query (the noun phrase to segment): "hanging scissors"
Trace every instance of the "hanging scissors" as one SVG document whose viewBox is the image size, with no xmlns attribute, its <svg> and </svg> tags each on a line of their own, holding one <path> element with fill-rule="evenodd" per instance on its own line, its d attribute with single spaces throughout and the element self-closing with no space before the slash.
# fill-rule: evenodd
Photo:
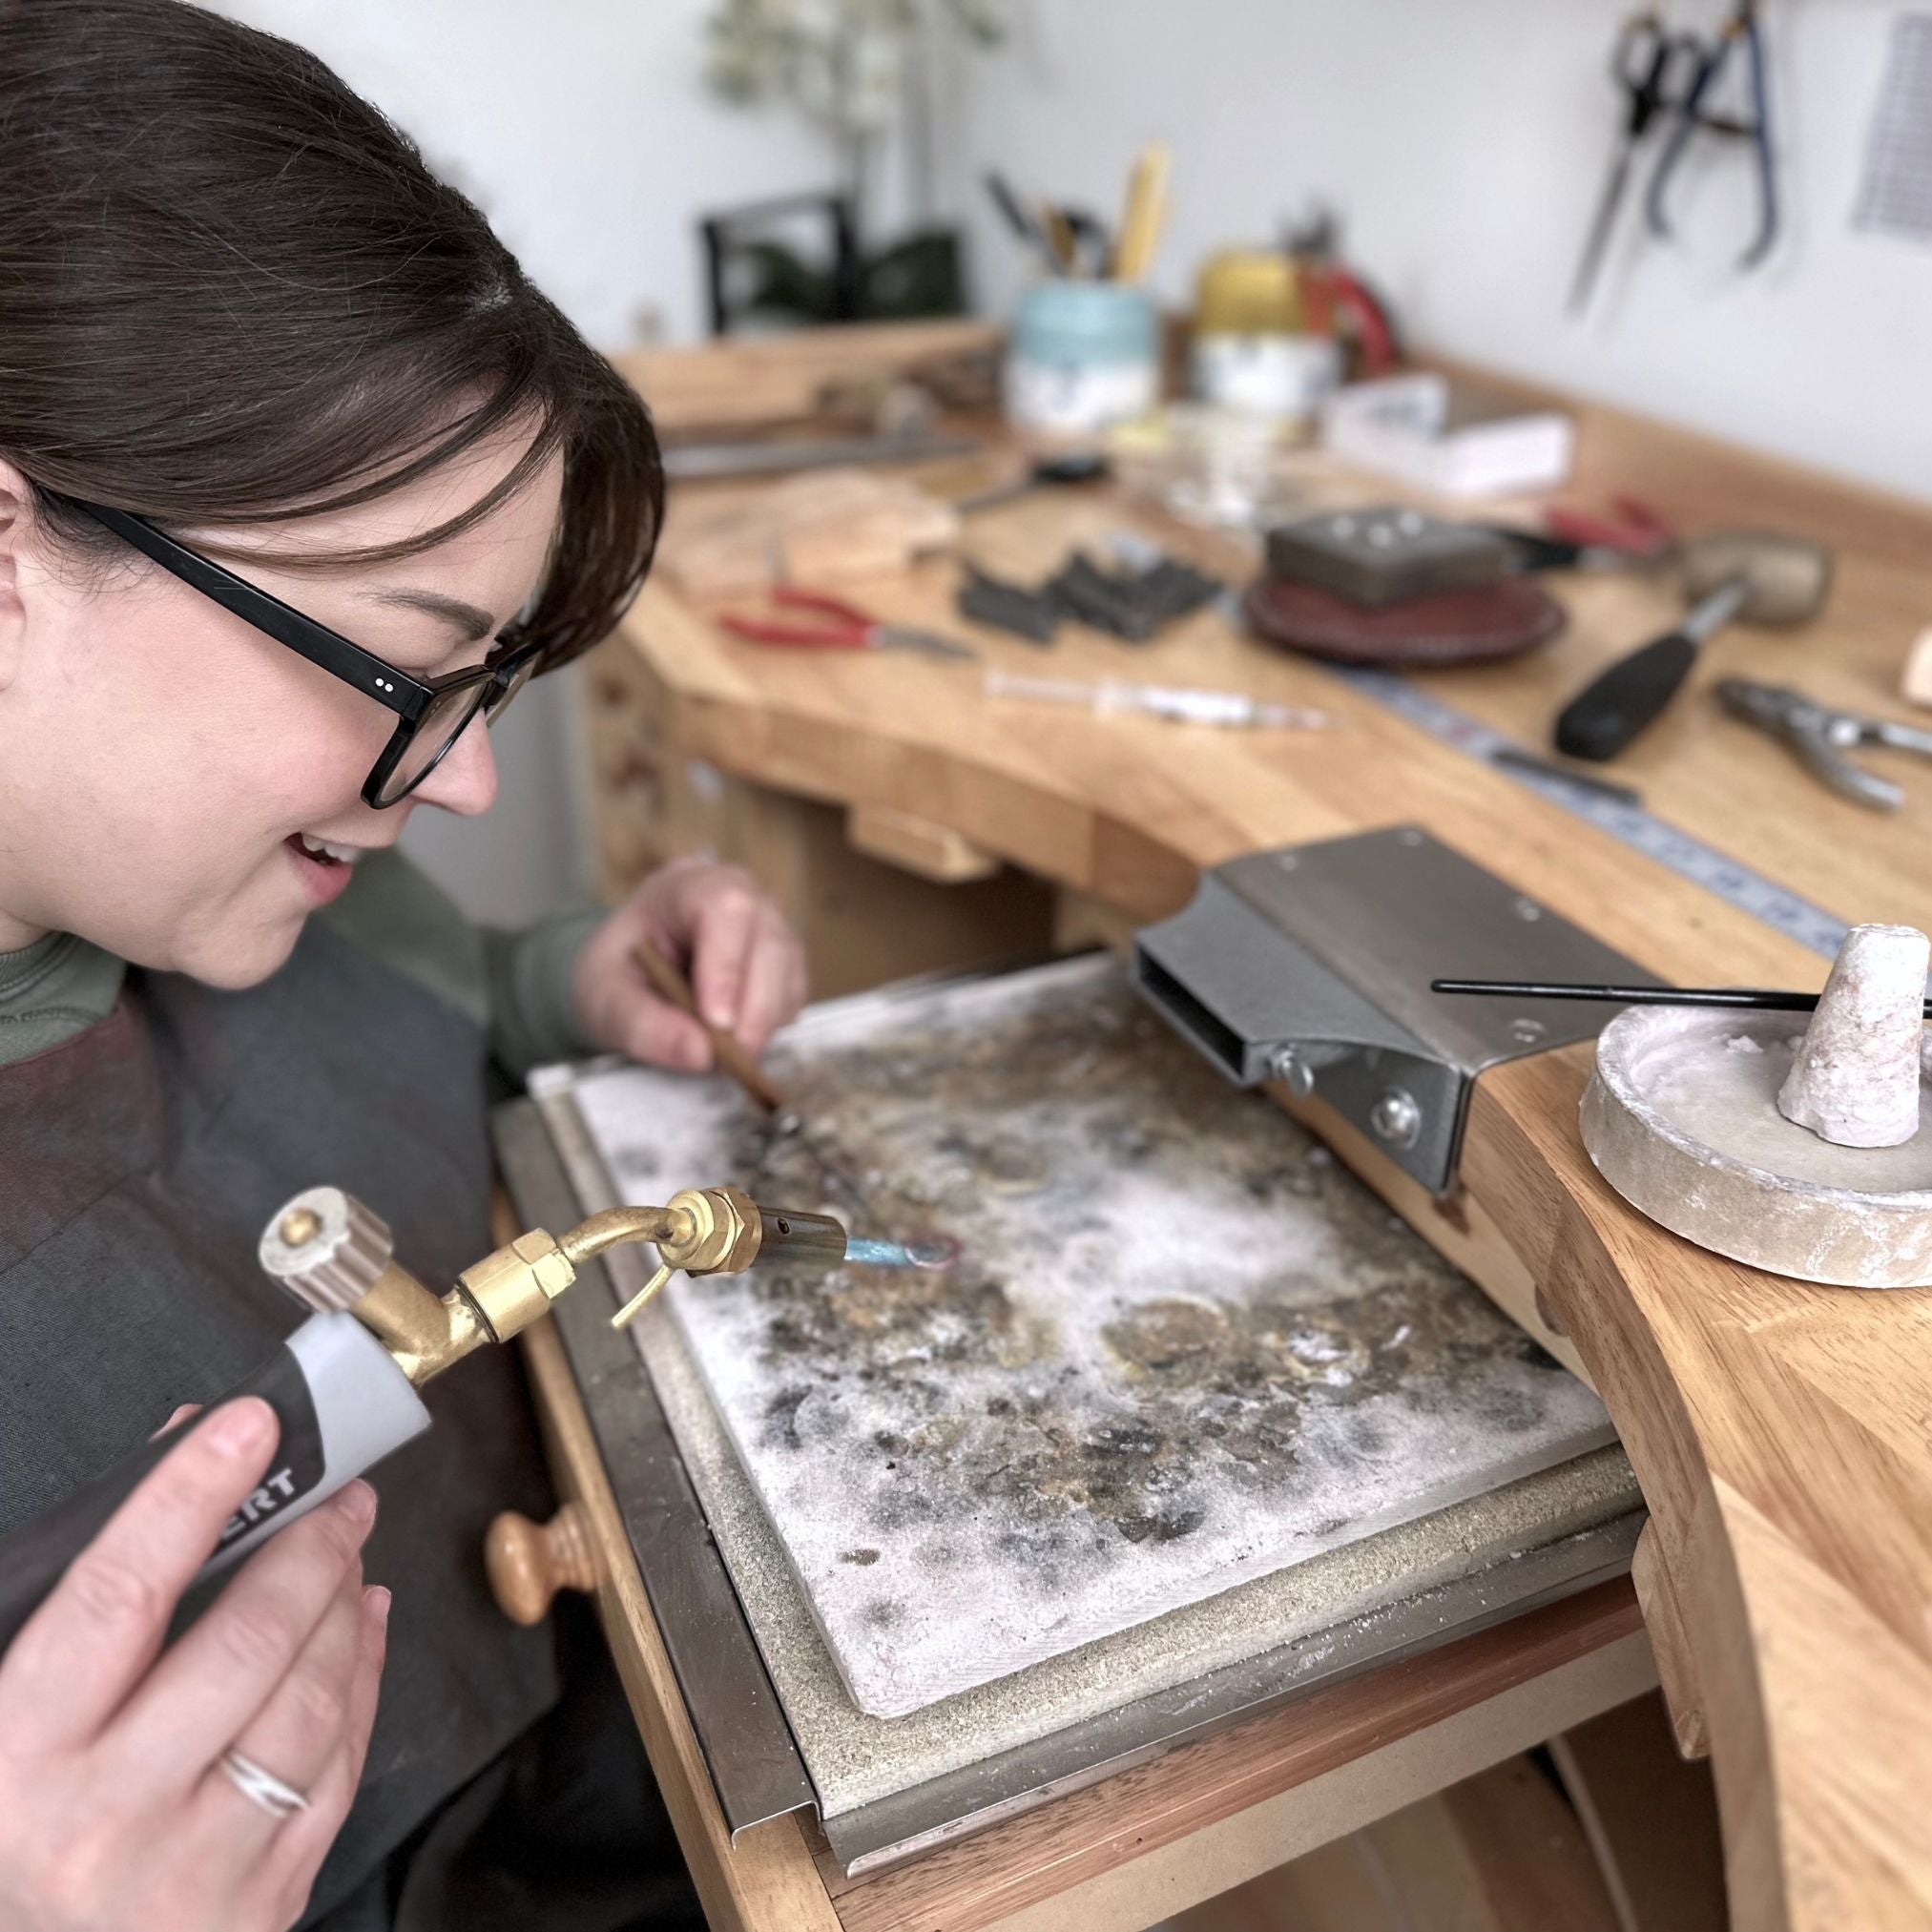
<svg viewBox="0 0 1932 1932">
<path fill-rule="evenodd" d="M 1646 199 L 1646 220 L 1652 235 L 1668 239 L 1673 234 L 1665 207 L 1665 192 L 1693 135 L 1698 132 L 1752 142 L 1758 185 L 1759 219 L 1754 238 L 1737 260 L 1739 270 L 1750 270 L 1765 259 L 1776 241 L 1779 220 L 1771 112 L 1763 35 L 1755 0 L 1739 0 L 1712 41 L 1700 48 L 1697 68 L 1658 156 Z M 1734 49 L 1744 48 L 1751 111 L 1743 116 L 1713 113 L 1703 105 L 1726 69 Z"/>
<path fill-rule="evenodd" d="M 1668 32 L 1658 12 L 1649 10 L 1629 20 L 1620 31 L 1610 69 L 1625 98 L 1624 117 L 1598 205 L 1570 289 L 1568 306 L 1571 314 L 1581 313 L 1588 302 L 1625 193 L 1634 155 L 1660 115 L 1673 110 L 1688 96 L 1704 63 L 1704 52 L 1693 34 Z"/>
<path fill-rule="evenodd" d="M 980 654 L 965 642 L 927 631 L 883 623 L 858 607 L 831 595 L 782 583 L 770 592 L 770 602 L 779 608 L 811 614 L 795 621 L 761 614 L 725 613 L 716 619 L 720 628 L 749 641 L 808 649 L 908 650 L 942 657 L 969 660 Z"/>
</svg>

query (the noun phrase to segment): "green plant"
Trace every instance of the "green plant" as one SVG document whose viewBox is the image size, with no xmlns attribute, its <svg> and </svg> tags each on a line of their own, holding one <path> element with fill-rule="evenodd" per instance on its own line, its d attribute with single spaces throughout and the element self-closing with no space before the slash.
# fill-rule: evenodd
<svg viewBox="0 0 1932 1932">
<path fill-rule="evenodd" d="M 930 175 L 925 67 L 920 43 L 946 26 L 969 48 L 999 46 L 1007 31 L 1003 0 L 719 0 L 704 26 L 707 83 L 721 98 L 747 107 L 780 101 L 795 107 L 830 136 L 838 156 L 841 188 L 860 207 L 868 163 L 877 141 L 896 128 L 905 133 L 912 204 L 921 217 L 929 213 Z"/>
</svg>

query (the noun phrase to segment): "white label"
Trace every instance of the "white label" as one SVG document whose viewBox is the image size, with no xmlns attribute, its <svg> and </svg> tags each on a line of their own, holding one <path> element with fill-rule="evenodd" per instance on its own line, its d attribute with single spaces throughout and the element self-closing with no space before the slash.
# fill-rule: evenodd
<svg viewBox="0 0 1932 1932">
<path fill-rule="evenodd" d="M 1257 414 L 1293 417 L 1309 416 L 1339 383 L 1341 363 L 1338 343 L 1325 337 L 1278 334 L 1215 334 L 1196 338 L 1192 351 L 1195 391 L 1204 401 Z"/>
<path fill-rule="evenodd" d="M 1030 428 L 1065 431 L 1093 431 L 1144 416 L 1152 410 L 1156 399 L 1155 370 L 1150 363 L 1129 362 L 1086 365 L 1049 364 L 1014 357 L 1006 365 L 1005 386 L 1007 414 L 1014 424 Z"/>
</svg>

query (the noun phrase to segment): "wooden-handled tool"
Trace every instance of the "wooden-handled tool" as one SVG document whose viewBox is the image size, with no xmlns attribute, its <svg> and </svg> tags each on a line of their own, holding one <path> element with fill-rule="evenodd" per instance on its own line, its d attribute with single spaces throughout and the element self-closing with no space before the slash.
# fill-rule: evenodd
<svg viewBox="0 0 1932 1932">
<path fill-rule="evenodd" d="M 1145 147 L 1137 157 L 1130 177 L 1112 268 L 1114 280 L 1129 283 L 1142 281 L 1151 266 L 1165 217 L 1167 183 L 1173 156 L 1167 143 L 1155 141 Z"/>
<path fill-rule="evenodd" d="M 775 1114 L 785 1111 L 785 1099 L 761 1072 L 752 1055 L 733 1034 L 713 1026 L 700 1014 L 690 980 L 673 961 L 645 940 L 634 948 L 634 958 L 657 994 L 701 1026 L 710 1040 L 717 1066 L 736 1079 L 748 1095 L 765 1111 Z"/>
</svg>

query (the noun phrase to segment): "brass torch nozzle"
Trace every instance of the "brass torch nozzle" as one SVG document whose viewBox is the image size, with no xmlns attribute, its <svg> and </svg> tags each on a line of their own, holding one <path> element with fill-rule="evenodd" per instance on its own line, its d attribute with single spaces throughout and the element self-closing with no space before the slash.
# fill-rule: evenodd
<svg viewBox="0 0 1932 1932">
<path fill-rule="evenodd" d="M 841 1224 L 830 1217 L 812 1214 L 763 1210 L 741 1190 L 729 1186 L 678 1192 L 665 1211 L 621 1211 L 617 1214 L 654 1212 L 680 1218 L 681 1226 L 671 1236 L 645 1234 L 657 1247 L 661 1263 L 643 1287 L 611 1318 L 613 1327 L 626 1326 L 678 1270 L 696 1277 L 742 1273 L 765 1253 L 778 1253 L 830 1267 L 843 1258 L 847 1237 Z M 597 1216 L 565 1239 L 571 1241 L 611 1216 Z M 637 1237 L 625 1233 L 616 1233 L 613 1241 Z"/>
<path fill-rule="evenodd" d="M 740 1189 L 722 1187 L 679 1191 L 667 1205 L 616 1208 L 594 1215 L 558 1239 L 537 1231 L 485 1260 L 460 1278 L 500 1340 L 528 1324 L 573 1279 L 576 1265 L 616 1245 L 647 1241 L 656 1246 L 661 1263 L 643 1290 L 613 1317 L 613 1325 L 625 1326 L 676 1271 L 697 1276 L 737 1273 L 751 1266 L 761 1247 L 764 1224 L 759 1208 Z M 553 1284 L 537 1277 L 543 1267 L 563 1271 Z"/>
<path fill-rule="evenodd" d="M 758 1208 L 740 1189 L 722 1187 L 699 1190 L 684 1190 L 675 1195 L 665 1214 L 679 1217 L 678 1231 L 669 1238 L 654 1237 L 661 1263 L 642 1289 L 613 1316 L 613 1327 L 626 1326 L 679 1269 L 694 1276 L 738 1273 L 752 1265 L 761 1243 L 762 1228 Z"/>
</svg>

